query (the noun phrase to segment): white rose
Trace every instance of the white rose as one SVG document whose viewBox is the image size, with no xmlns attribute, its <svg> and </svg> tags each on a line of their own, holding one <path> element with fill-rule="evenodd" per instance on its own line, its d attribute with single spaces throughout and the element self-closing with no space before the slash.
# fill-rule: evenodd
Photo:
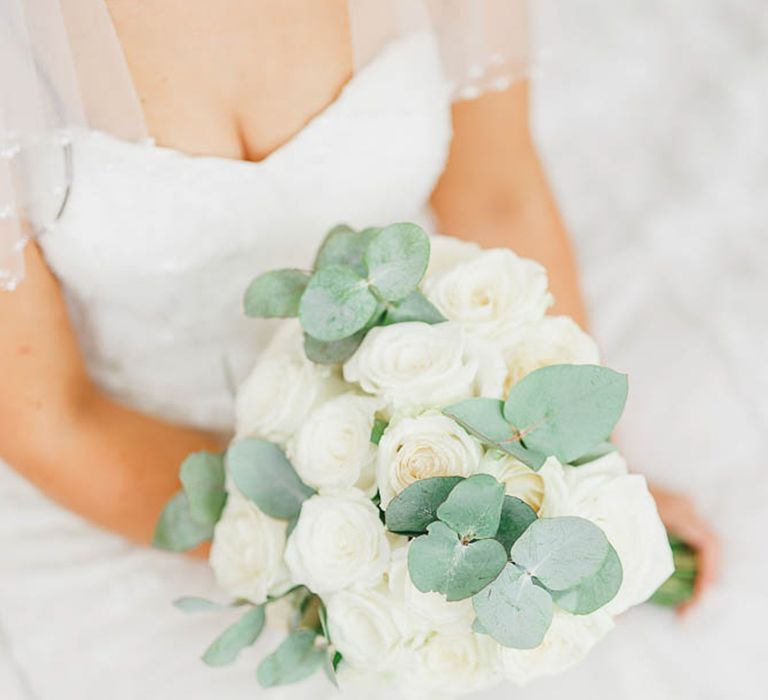
<svg viewBox="0 0 768 700">
<path fill-rule="evenodd" d="M 342 591 L 334 594 L 327 600 L 328 623 L 330 636 L 335 646 L 342 654 L 345 662 L 365 670 L 390 671 L 396 666 L 403 649 L 404 638 L 403 631 L 405 616 L 399 605 L 391 599 L 386 588 L 380 587 L 370 589 L 355 589 Z"/>
<path fill-rule="evenodd" d="M 398 679 L 401 690 L 408 697 L 423 699 L 434 693 L 439 693 L 451 696 L 483 690 L 501 681 L 499 645 L 486 635 L 475 634 L 469 630 L 463 633 L 432 635 L 423 646 L 412 652 L 410 663 L 406 665 Z"/>
<path fill-rule="evenodd" d="M 480 463 L 479 472 L 491 475 L 504 485 L 506 495 L 516 497 L 524 501 L 536 512 L 540 510 L 544 497 L 545 487 L 543 478 L 536 472 L 512 456 L 497 450 L 488 450 Z"/>
<path fill-rule="evenodd" d="M 416 417 L 405 417 L 393 420 L 387 428 L 380 441 L 376 462 L 376 477 L 380 495 L 382 508 L 386 508 L 391 499 L 415 481 L 436 476 L 470 476 L 476 472 L 482 455 L 481 444 L 450 418 L 438 412 L 432 411 Z"/>
<path fill-rule="evenodd" d="M 550 459 L 540 472 L 545 480 L 545 496 L 540 515 L 547 517 L 573 515 L 589 519 L 602 529 L 617 552 L 623 566 L 623 582 L 617 596 L 602 609 L 615 616 L 647 600 L 673 572 L 674 567 L 665 529 L 643 476 L 628 473 L 626 462 L 615 452 L 588 464 L 578 467 L 562 466 Z"/>
<path fill-rule="evenodd" d="M 425 293 L 432 303 L 450 320 L 460 322 L 467 330 L 487 338 L 497 339 L 503 338 L 523 324 L 537 321 L 543 317 L 552 300 L 547 288 L 548 284 L 546 271 L 543 266 L 531 260 L 520 258 L 509 249 L 494 249 L 485 251 L 467 261 L 427 278 L 423 286 Z"/>
<path fill-rule="evenodd" d="M 516 683 L 522 685 L 537 677 L 558 674 L 582 661 L 596 643 L 615 626 L 611 617 L 603 609 L 589 615 L 572 615 L 556 608 L 551 625 L 541 645 L 533 649 L 524 650 L 501 647 L 501 659 L 506 677 Z"/>
<path fill-rule="evenodd" d="M 349 489 L 339 493 L 315 495 L 303 503 L 297 525 L 289 537 L 285 558 L 294 581 L 305 585 L 317 594 L 328 594 L 354 585 L 372 586 L 382 579 L 389 562 L 389 544 L 376 506 L 358 489 Z"/>
<path fill-rule="evenodd" d="M 299 428 L 312 408 L 318 403 L 344 390 L 343 383 L 330 367 L 313 364 L 307 359 L 303 349 L 303 335 L 297 322 L 286 322 L 280 329 L 268 347 L 264 350 L 251 373 L 238 388 L 236 399 L 236 433 L 238 438 L 252 436 L 283 443 Z"/>
<path fill-rule="evenodd" d="M 504 357 L 508 372 L 505 387 L 505 395 L 514 383 L 536 369 L 555 364 L 600 364 L 599 350 L 593 339 L 578 326 L 571 318 L 564 316 L 552 317 L 548 316 L 534 323 L 524 325 L 505 341 Z"/>
<path fill-rule="evenodd" d="M 468 339 L 460 326 L 448 322 L 432 325 L 416 322 L 407 322 L 371 329 L 356 352 L 344 366 L 344 378 L 349 382 L 357 382 L 366 392 L 382 397 L 394 409 L 412 410 L 432 406 L 444 406 L 475 395 L 491 395 L 500 392 L 506 371 L 500 351 L 485 344 L 481 345 Z"/>
<path fill-rule="evenodd" d="M 393 552 L 388 575 L 388 584 L 391 595 L 396 601 L 401 601 L 410 619 L 412 628 L 409 636 L 414 640 L 426 638 L 432 632 L 457 633 L 469 631 L 475 617 L 471 599 L 449 602 L 444 595 L 435 592 L 423 593 L 416 588 L 409 575 L 407 564 L 408 547 L 404 546 Z"/>
<path fill-rule="evenodd" d="M 312 411 L 288 446 L 288 454 L 301 479 L 310 486 L 319 490 L 342 489 L 354 486 L 366 491 L 375 486 L 375 473 L 374 462 L 376 450 L 370 438 L 375 418 L 374 414 L 380 406 L 378 399 L 347 393 L 321 404 Z"/>
<path fill-rule="evenodd" d="M 271 518 L 258 509 L 252 502 L 237 492 L 231 492 L 221 518 L 216 526 L 209 560 L 219 585 L 234 597 L 246 599 L 256 604 L 264 603 L 268 594 L 287 587 L 288 573 L 283 560 L 286 542 L 286 523 Z"/>
</svg>

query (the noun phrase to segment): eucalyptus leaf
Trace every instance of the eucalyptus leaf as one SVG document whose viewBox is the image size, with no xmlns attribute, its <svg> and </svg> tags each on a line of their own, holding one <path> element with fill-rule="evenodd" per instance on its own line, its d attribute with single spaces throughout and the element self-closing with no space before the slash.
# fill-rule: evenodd
<svg viewBox="0 0 768 700">
<path fill-rule="evenodd" d="M 227 665 L 235 661 L 240 652 L 245 648 L 255 643 L 264 628 L 265 618 L 265 611 L 264 606 L 259 606 L 248 611 L 236 622 L 225 630 L 207 649 L 202 658 L 207 665 L 217 667 Z"/>
<path fill-rule="evenodd" d="M 574 587 L 563 591 L 553 591 L 552 595 L 556 604 L 561 608 L 569 612 L 582 615 L 589 614 L 601 608 L 612 600 L 616 595 L 621 587 L 623 576 L 623 568 L 616 550 L 609 544 L 608 552 L 604 561 L 597 573 Z"/>
<path fill-rule="evenodd" d="M 173 605 L 179 610 L 186 613 L 206 612 L 226 610 L 230 606 L 205 599 L 200 597 L 187 596 L 178 599 L 174 601 Z"/>
<path fill-rule="evenodd" d="M 290 634 L 280 645 L 277 650 L 262 661 L 257 670 L 257 677 L 260 684 L 263 688 L 267 688 L 299 682 L 312 675 L 316 670 L 322 666 L 326 652 L 315 647 L 316 631 L 301 629 Z"/>
<path fill-rule="evenodd" d="M 222 455 L 205 451 L 201 451 L 189 455 L 182 464 L 180 470 L 180 480 L 188 500 L 190 512 L 193 519 L 203 524 L 215 524 L 219 519 L 227 497 L 225 486 L 225 469 Z"/>
<path fill-rule="evenodd" d="M 358 233 L 346 225 L 342 224 L 335 227 L 329 232 L 323 242 L 314 262 L 314 269 L 316 270 L 334 265 L 341 265 L 351 267 L 362 276 L 366 276 L 367 272 L 364 261 L 365 252 L 371 240 L 376 236 L 380 229 L 376 228 L 368 228 Z"/>
<path fill-rule="evenodd" d="M 380 325 L 389 325 L 404 322 L 422 322 L 430 324 L 440 323 L 447 320 L 437 308 L 426 298 L 422 292 L 416 289 L 399 302 L 392 303 L 387 309 Z"/>
<path fill-rule="evenodd" d="M 312 277 L 300 301 L 299 316 L 301 324 L 306 333 L 321 341 L 329 342 L 342 340 L 356 333 L 365 327 L 378 308 L 377 299 L 368 287 L 368 282 L 351 267 L 336 265 L 320 268 Z"/>
<path fill-rule="evenodd" d="M 347 360 L 353 355 L 360 345 L 365 336 L 365 331 L 359 331 L 353 335 L 336 341 L 321 341 L 305 333 L 304 336 L 304 347 L 305 353 L 309 360 L 317 364 L 341 364 Z"/>
<path fill-rule="evenodd" d="M 386 526 L 392 532 L 403 534 L 419 534 L 425 532 L 428 525 L 437 520 L 437 510 L 457 484 L 462 481 L 464 477 L 452 476 L 445 477 L 434 477 L 417 481 L 410 485 L 390 501 L 385 512 Z"/>
<path fill-rule="evenodd" d="M 365 254 L 365 260 L 369 280 L 381 297 L 389 301 L 398 301 L 405 298 L 414 291 L 426 272 L 430 251 L 429 236 L 418 226 L 411 223 L 397 223 L 382 229 L 369 244 Z"/>
<path fill-rule="evenodd" d="M 537 518 L 535 511 L 526 503 L 518 498 L 505 495 L 502 507 L 499 527 L 495 537 L 503 546 L 506 552 L 510 552 L 511 548 L 523 533 Z"/>
<path fill-rule="evenodd" d="M 235 484 L 242 493 L 256 504 L 265 514 L 278 519 L 291 520 L 298 517 L 302 502 L 314 494 L 313 490 L 302 482 L 292 465 L 281 448 L 272 442 L 255 438 L 246 438 L 232 443 L 226 453 L 226 460 L 229 471 Z"/>
<path fill-rule="evenodd" d="M 177 552 L 186 551 L 209 539 L 213 536 L 214 526 L 209 523 L 200 523 L 192 517 L 188 498 L 184 492 L 180 491 L 166 504 L 154 531 L 152 543 L 156 548 Z"/>
<path fill-rule="evenodd" d="M 371 431 L 370 442 L 375 445 L 378 445 L 388 425 L 388 421 L 379 418 L 375 418 L 373 426 Z"/>
<path fill-rule="evenodd" d="M 576 459 L 571 461 L 570 464 L 575 467 L 582 466 L 601 458 L 616 451 L 616 447 L 610 442 L 606 441 L 600 443 L 583 455 Z"/>
<path fill-rule="evenodd" d="M 494 537 L 498 531 L 504 497 L 504 486 L 493 477 L 486 474 L 477 474 L 466 479 L 454 487 L 446 499 L 437 509 L 438 518 L 465 539 L 480 539 Z"/>
<path fill-rule="evenodd" d="M 533 649 L 541 644 L 551 624 L 553 613 L 553 605 L 551 596 L 547 591 L 534 584 L 530 576 L 513 564 L 509 563 L 495 580 L 473 597 L 472 601 L 480 628 L 503 646 L 518 649 Z"/>
<path fill-rule="evenodd" d="M 433 591 L 443 593 L 449 602 L 469 598 L 481 590 L 497 577 L 507 562 L 507 556 L 501 544 L 492 538 L 466 544 L 462 543 L 457 534 L 441 521 L 430 523 L 427 530 L 428 534 L 418 537 L 411 542 L 408 553 L 408 568 L 411 579 L 415 587 L 423 593 Z"/>
<path fill-rule="evenodd" d="M 308 273 L 296 269 L 283 269 L 266 272 L 254 279 L 247 288 L 244 297 L 244 309 L 247 316 L 268 318 L 275 317 L 285 318 L 298 316 L 300 300 L 310 278 Z"/>
<path fill-rule="evenodd" d="M 495 447 L 516 458 L 535 471 L 539 470 L 546 460 L 546 455 L 528 449 L 522 445 L 516 430 L 504 417 L 503 413 L 504 401 L 490 398 L 474 398 L 468 399 L 443 409 L 443 413 L 454 420 L 472 435 L 487 445 Z"/>
<path fill-rule="evenodd" d="M 610 546 L 606 537 L 601 529 L 586 519 L 572 516 L 536 519 L 513 545 L 510 552 L 511 561 L 535 577 L 549 590 L 562 591 L 578 586 L 586 579 L 596 575 L 606 558 Z"/>
<path fill-rule="evenodd" d="M 512 387 L 504 407 L 504 418 L 520 431 L 525 446 L 548 456 L 553 454 L 561 463 L 567 463 L 582 456 L 595 446 L 609 437 L 623 410 L 627 395 L 627 377 L 607 368 L 595 365 L 552 365 L 534 371 L 524 377 Z"/>
</svg>

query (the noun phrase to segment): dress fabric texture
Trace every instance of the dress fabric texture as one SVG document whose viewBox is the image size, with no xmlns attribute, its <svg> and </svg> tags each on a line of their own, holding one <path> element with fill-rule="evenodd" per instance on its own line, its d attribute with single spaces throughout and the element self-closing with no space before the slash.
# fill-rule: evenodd
<svg viewBox="0 0 768 700">
<path fill-rule="evenodd" d="M 325 231 L 342 220 L 357 227 L 425 218 L 428 198 L 444 166 L 450 141 L 450 90 L 429 35 L 417 35 L 394 42 L 353 77 L 337 99 L 285 145 L 259 163 L 183 155 L 170 149 L 122 141 L 95 130 L 77 134 L 73 146 L 74 181 L 67 207 L 56 228 L 39 240 L 49 265 L 61 280 L 91 373 L 108 392 L 145 412 L 205 428 L 227 431 L 233 426 L 233 386 L 245 375 L 272 333 L 272 323 L 243 317 L 241 296 L 251 278 L 266 270 L 286 266 L 308 268 Z M 254 698 L 262 695 L 255 678 L 256 661 L 277 644 L 275 635 L 266 634 L 257 648 L 225 671 L 207 669 L 197 657 L 229 622 L 222 615 L 185 616 L 170 605 L 180 595 L 193 594 L 222 599 L 205 564 L 128 544 L 55 505 L 0 462 L 0 659 L 8 646 L 9 668 L 0 667 L 0 697 L 11 700 L 19 693 L 46 700 Z M 270 693 L 276 699 L 306 697 L 307 687 Z M 319 698 L 333 690 L 324 679 L 317 679 Z"/>
</svg>

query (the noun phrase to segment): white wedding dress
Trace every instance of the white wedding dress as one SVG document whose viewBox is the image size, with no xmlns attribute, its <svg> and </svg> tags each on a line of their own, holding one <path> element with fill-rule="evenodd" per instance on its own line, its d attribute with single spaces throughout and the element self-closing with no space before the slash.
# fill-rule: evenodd
<svg viewBox="0 0 768 700">
<path fill-rule="evenodd" d="M 246 319 L 241 312 L 241 295 L 250 278 L 269 268 L 307 265 L 325 229 L 343 220 L 357 226 L 404 220 L 429 221 L 425 203 L 445 163 L 450 137 L 450 96 L 429 41 L 414 37 L 391 45 L 352 79 L 338 99 L 293 139 L 259 164 L 212 157 L 190 157 L 169 149 L 123 142 L 99 132 L 80 132 L 73 143 L 74 183 L 68 205 L 56 229 L 39 240 L 48 263 L 62 281 L 93 377 L 108 391 L 140 410 L 202 427 L 227 430 L 232 420 L 232 385 L 245 373 L 270 334 L 270 323 Z M 184 700 L 337 697 L 323 677 L 283 690 L 261 691 L 255 680 L 256 661 L 277 642 L 270 632 L 231 667 L 209 670 L 197 657 L 230 620 L 219 614 L 184 615 L 170 606 L 173 599 L 188 594 L 221 599 L 205 564 L 131 545 L 60 508 L 0 463 L 0 697 L 4 700 Z M 554 698 L 566 693 L 570 699 L 666 700 L 727 697 L 715 689 L 686 694 L 688 671 L 675 663 L 676 648 L 695 643 L 667 613 L 647 607 L 631 613 L 581 667 L 559 678 L 546 680 L 519 691 L 507 689 L 481 694 L 481 698 Z M 727 622 L 728 599 L 714 619 L 731 634 L 720 643 L 732 644 L 741 627 Z M 606 296 L 626 282 L 604 275 Z M 745 581 L 743 593 L 759 609 L 759 601 Z M 756 652 L 743 662 L 756 664 Z"/>
</svg>

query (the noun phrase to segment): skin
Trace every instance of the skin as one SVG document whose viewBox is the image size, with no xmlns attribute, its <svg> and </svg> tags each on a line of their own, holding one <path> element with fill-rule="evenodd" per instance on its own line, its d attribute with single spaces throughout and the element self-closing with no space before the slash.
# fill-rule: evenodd
<svg viewBox="0 0 768 700">
<path fill-rule="evenodd" d="M 229 0 L 226 14 L 207 0 L 110 0 L 108 4 L 144 109 L 149 129 L 158 144 L 188 153 L 258 161 L 291 139 L 310 119 L 332 102 L 352 75 L 352 57 L 345 0 Z M 176 470 L 189 452 L 223 447 L 219 437 L 143 415 L 110 399 L 90 380 L 69 321 L 58 284 L 35 244 L 26 247 L 27 277 L 14 294 L 0 294 L 0 372 L 5 380 L 0 402 L 0 456 L 54 500 L 99 525 L 146 544 L 164 504 L 179 487 Z M 454 136 L 447 165 L 431 199 L 442 232 L 471 239 L 486 247 L 507 246 L 546 265 L 557 304 L 553 313 L 568 314 L 587 327 L 572 250 L 529 131 L 529 87 L 522 81 L 507 90 L 453 105 Z M 686 497 L 656 488 L 654 493 L 666 524 L 699 550 L 702 569 L 698 593 L 714 579 L 717 569 L 717 540 Z"/>
</svg>

